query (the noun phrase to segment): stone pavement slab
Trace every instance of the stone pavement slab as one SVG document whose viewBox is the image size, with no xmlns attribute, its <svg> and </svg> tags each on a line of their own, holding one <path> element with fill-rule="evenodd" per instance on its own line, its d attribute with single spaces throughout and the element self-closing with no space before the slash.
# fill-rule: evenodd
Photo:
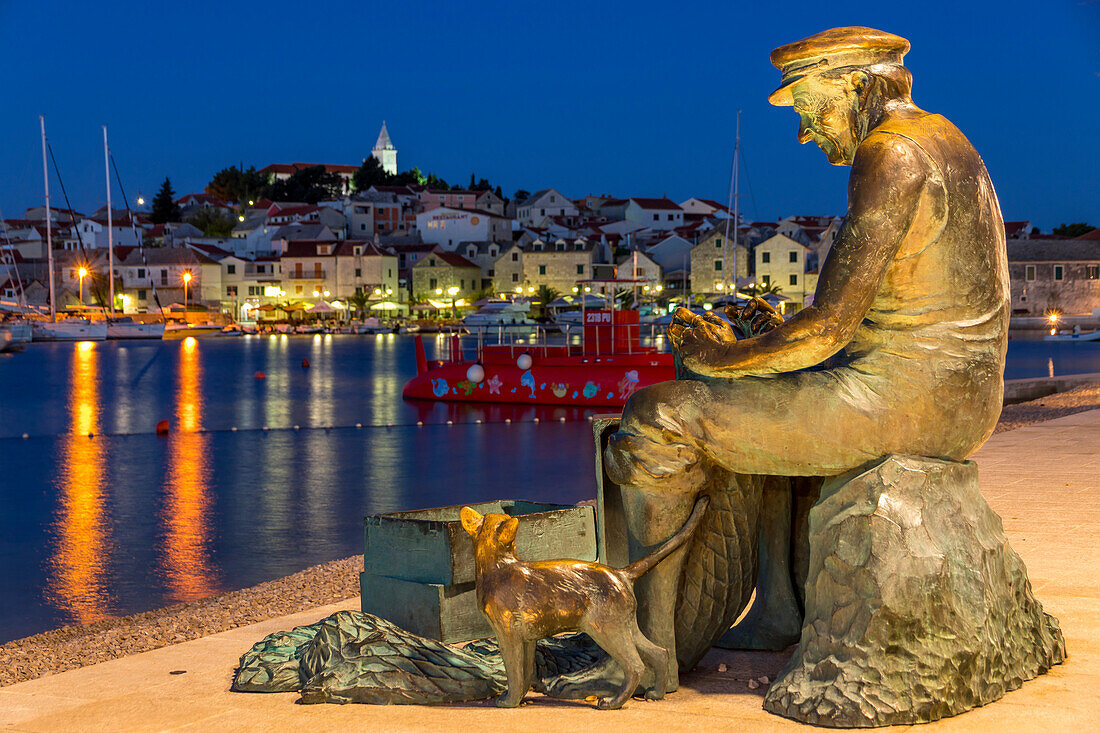
<svg viewBox="0 0 1100 733">
<path fill-rule="evenodd" d="M 697 670 L 683 676 L 681 690 L 660 702 L 632 701 L 621 711 L 596 711 L 590 703 L 552 700 L 532 693 L 520 709 L 501 711 L 488 702 L 434 707 L 296 704 L 297 694 L 246 694 L 229 692 L 228 687 L 239 656 L 267 633 L 315 621 L 340 609 L 358 609 L 358 598 L 168 647 L 22 683 L 0 689 L 0 731 L 216 731 L 261 730 L 324 732 L 353 729 L 395 731 L 461 731 L 505 729 L 551 731 L 692 731 L 740 728 L 755 731 L 785 731 L 810 728 L 765 713 L 761 708 L 765 685 L 749 688 L 749 679 L 774 678 L 788 656 L 784 653 L 711 651 Z M 996 435 L 976 454 L 983 494 L 1003 519 L 1009 540 L 1025 561 L 1039 600 L 1061 621 L 1069 656 L 1065 663 L 991 705 L 919 728 L 928 731 L 1079 731 L 1100 729 L 1100 522 L 1100 413 L 1099 409 Z"/>
</svg>

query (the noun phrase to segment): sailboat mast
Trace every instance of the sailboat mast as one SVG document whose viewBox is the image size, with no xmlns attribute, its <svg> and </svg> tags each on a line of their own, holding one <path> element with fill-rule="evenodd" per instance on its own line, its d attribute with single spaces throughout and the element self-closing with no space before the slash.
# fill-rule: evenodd
<svg viewBox="0 0 1100 733">
<path fill-rule="evenodd" d="M 739 167 L 740 133 L 741 111 L 738 109 L 736 123 L 736 132 L 734 158 L 734 215 L 733 260 L 734 265 L 733 282 L 734 280 L 733 288 L 734 298 L 736 303 L 738 288 L 737 280 L 738 276 L 738 241 L 739 219 Z"/>
<path fill-rule="evenodd" d="M 103 124 L 103 131 L 104 149 L 107 211 L 108 241 L 109 287 L 110 312 L 113 317 L 115 313 L 115 304 L 113 258 L 113 241 L 110 174 L 109 159 L 109 151 L 107 135 L 107 126 Z"/>
<path fill-rule="evenodd" d="M 55 292 L 51 220 L 51 211 L 48 178 L 46 134 L 44 124 L 44 116 L 40 114 L 40 122 L 42 145 L 44 180 L 46 215 L 47 245 L 49 280 L 49 292 L 50 318 L 51 322 L 56 321 Z"/>
</svg>

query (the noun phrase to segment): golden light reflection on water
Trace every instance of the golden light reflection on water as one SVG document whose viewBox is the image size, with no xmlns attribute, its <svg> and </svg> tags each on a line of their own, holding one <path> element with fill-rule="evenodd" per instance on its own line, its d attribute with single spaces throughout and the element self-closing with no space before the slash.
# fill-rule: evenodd
<svg viewBox="0 0 1100 733">
<path fill-rule="evenodd" d="M 98 356 L 93 342 L 79 342 L 72 353 L 68 406 L 71 430 L 62 438 L 58 483 L 60 507 L 55 526 L 56 548 L 50 563 L 50 574 L 46 590 L 49 600 L 59 608 L 68 612 L 76 623 L 86 623 L 112 616 L 106 582 L 109 544 L 105 513 L 105 476 L 106 458 L 103 445 L 88 434 L 99 434 L 101 409 L 98 385 Z"/>
<path fill-rule="evenodd" d="M 208 597 L 216 591 L 208 556 L 210 498 L 209 493 L 210 466 L 208 457 L 209 435 L 197 432 L 202 426 L 202 372 L 197 343 L 192 336 L 181 342 L 176 398 L 175 424 L 169 438 L 168 473 L 162 517 L 165 533 L 160 554 L 167 598 L 179 602 Z"/>
</svg>

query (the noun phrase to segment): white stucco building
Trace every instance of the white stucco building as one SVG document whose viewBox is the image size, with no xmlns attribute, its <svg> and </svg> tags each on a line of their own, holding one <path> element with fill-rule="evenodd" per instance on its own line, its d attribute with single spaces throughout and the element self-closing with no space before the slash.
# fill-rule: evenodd
<svg viewBox="0 0 1100 733">
<path fill-rule="evenodd" d="M 453 251 L 461 242 L 500 242 L 511 241 L 511 231 L 510 220 L 492 213 L 475 209 L 470 210 L 454 208 L 444 206 L 419 213 L 416 217 L 417 229 L 423 241 L 441 246 L 444 250 Z"/>
</svg>

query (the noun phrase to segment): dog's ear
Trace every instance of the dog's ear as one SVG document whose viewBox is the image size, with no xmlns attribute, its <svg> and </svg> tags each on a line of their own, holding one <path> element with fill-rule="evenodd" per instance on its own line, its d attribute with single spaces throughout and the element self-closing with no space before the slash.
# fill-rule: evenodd
<svg viewBox="0 0 1100 733">
<path fill-rule="evenodd" d="M 517 519 L 510 516 L 507 520 L 501 523 L 498 535 L 500 543 L 504 545 L 510 545 L 515 542 L 519 524 Z"/>
<path fill-rule="evenodd" d="M 483 515 L 469 507 L 462 507 L 460 514 L 461 523 L 466 532 L 473 537 L 476 537 L 483 523 L 484 519 Z"/>
</svg>

